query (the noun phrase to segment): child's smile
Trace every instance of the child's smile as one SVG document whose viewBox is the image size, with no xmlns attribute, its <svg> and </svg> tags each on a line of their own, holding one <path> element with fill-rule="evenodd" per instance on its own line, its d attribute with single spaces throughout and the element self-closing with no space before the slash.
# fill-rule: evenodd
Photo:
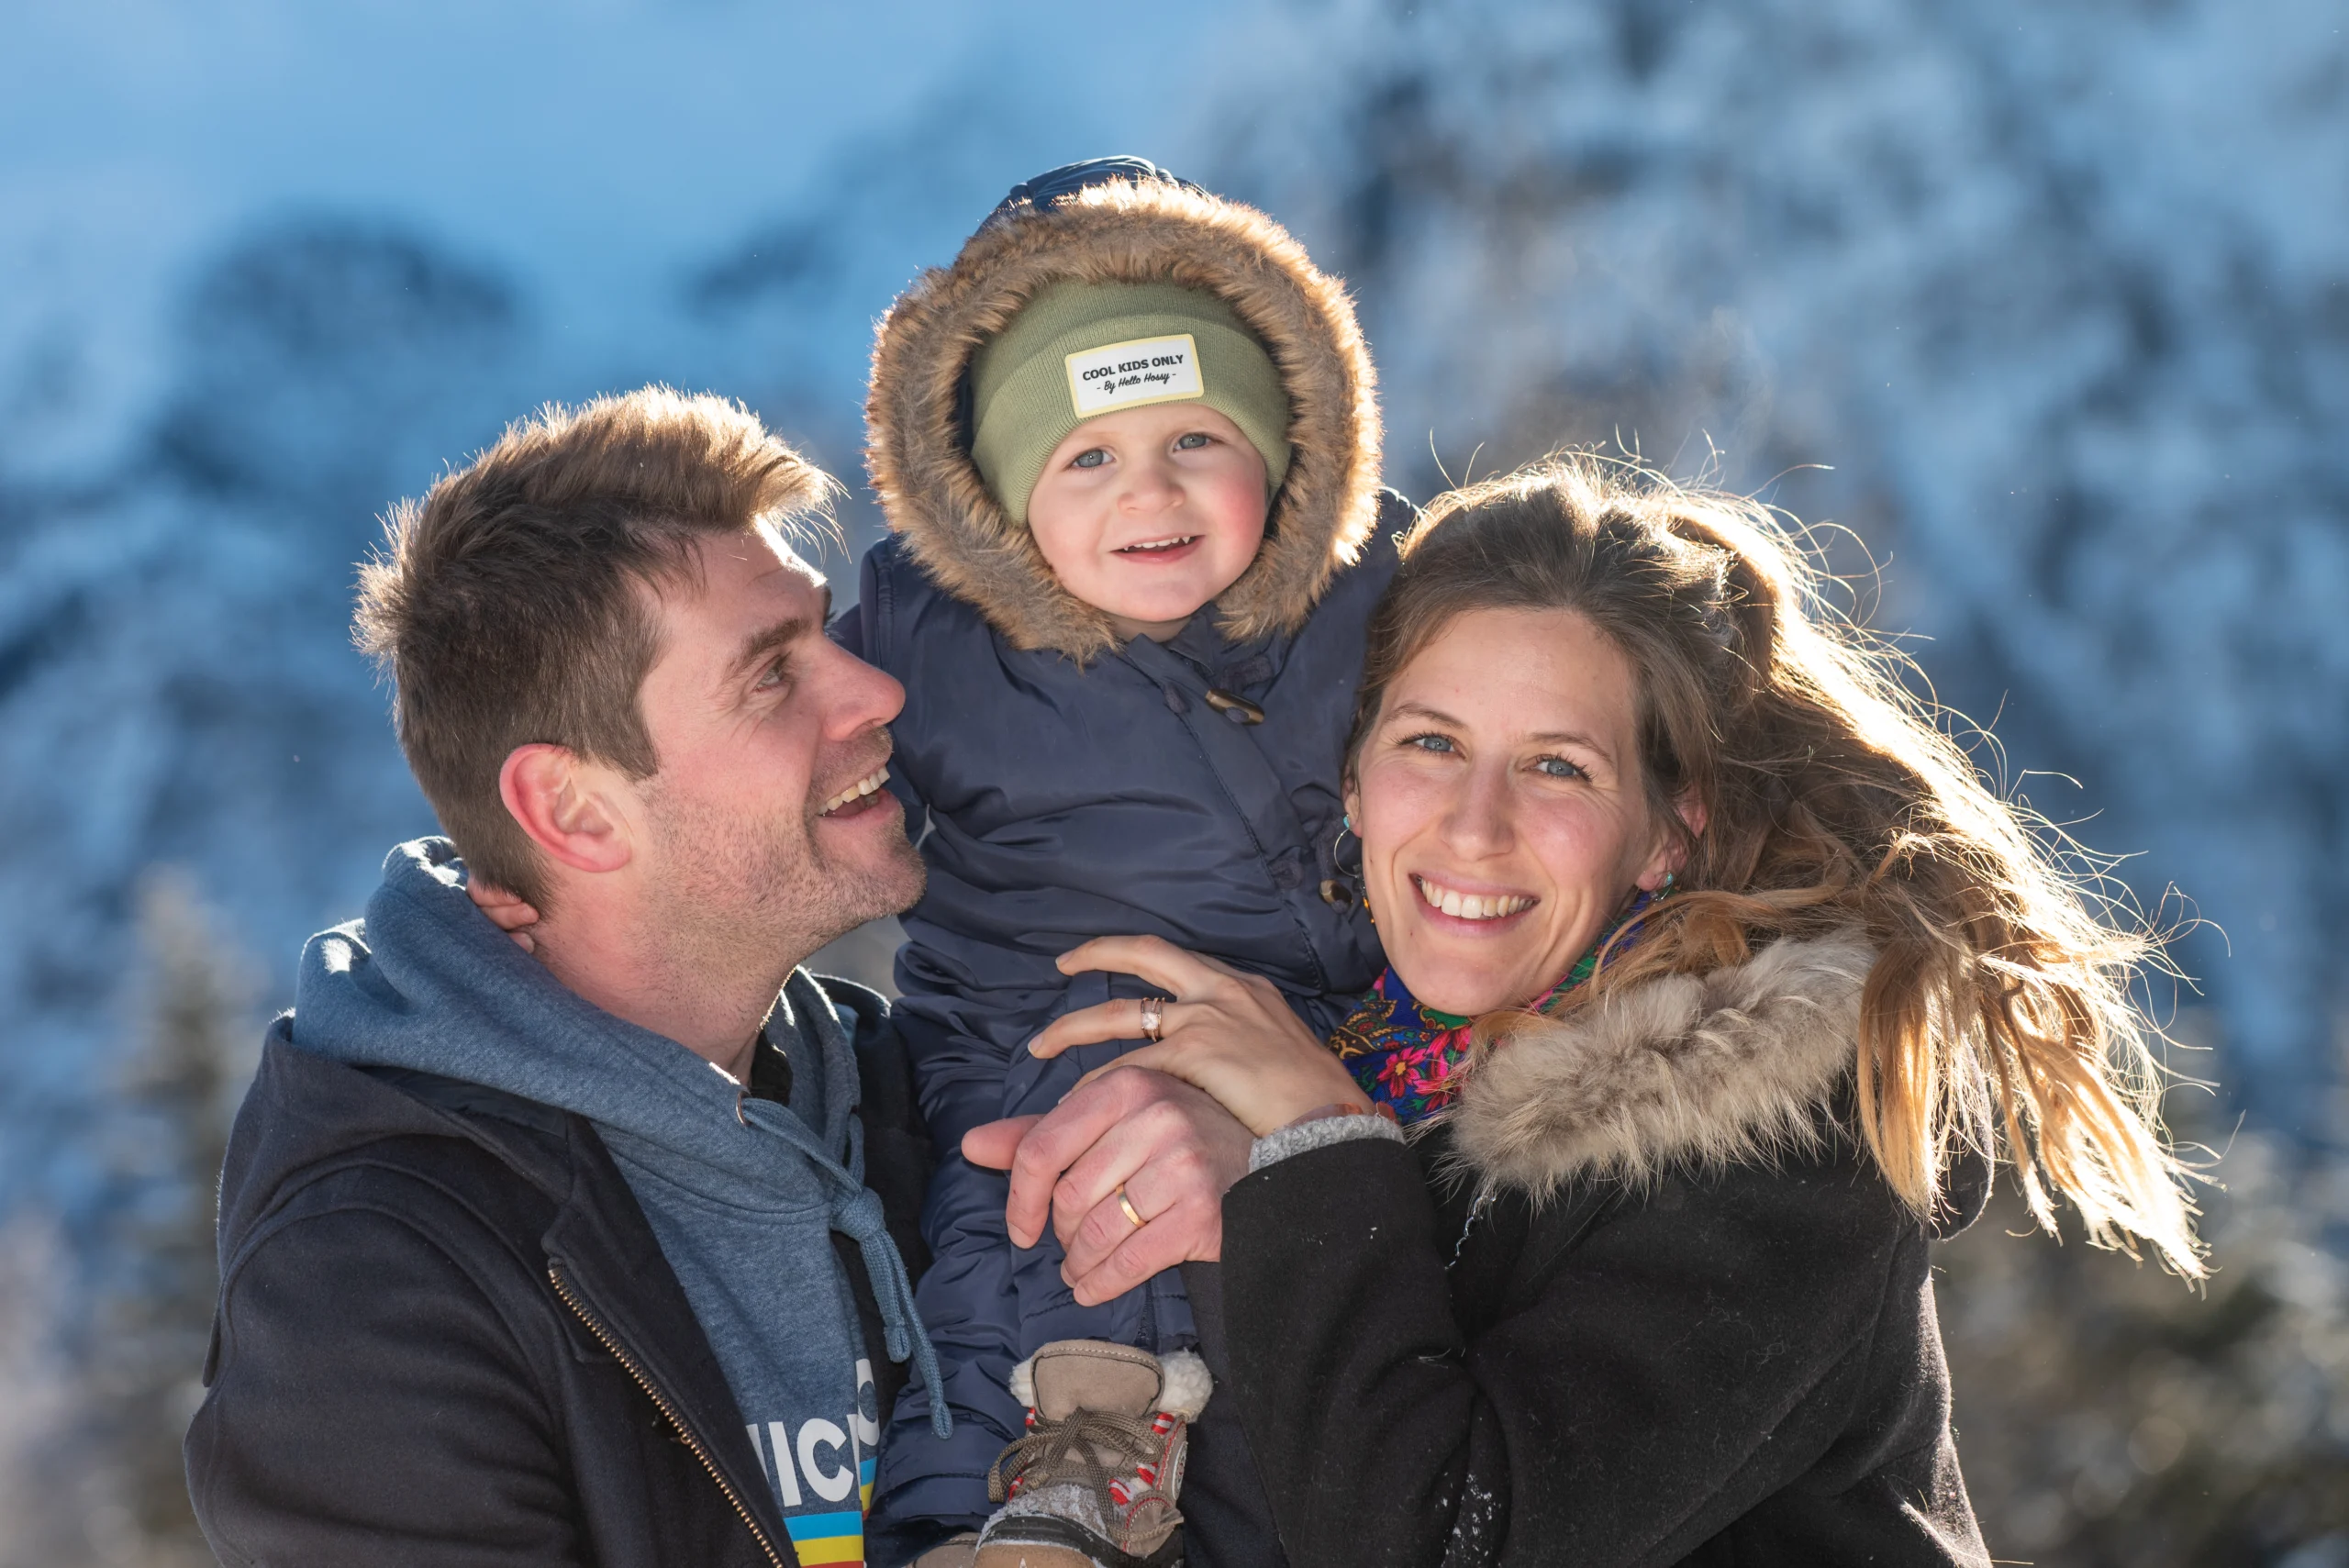
<svg viewBox="0 0 2349 1568">
<path fill-rule="evenodd" d="M 1197 534 L 1182 534 L 1158 539 L 1141 541 L 1120 548 L 1116 553 L 1154 563 L 1164 563 L 1187 558 L 1203 536 Z"/>
</svg>

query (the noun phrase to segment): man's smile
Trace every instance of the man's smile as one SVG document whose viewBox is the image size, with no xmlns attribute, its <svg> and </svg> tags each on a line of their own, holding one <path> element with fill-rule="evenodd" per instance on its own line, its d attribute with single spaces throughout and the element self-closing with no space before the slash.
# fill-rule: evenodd
<svg viewBox="0 0 2349 1568">
<path fill-rule="evenodd" d="M 819 816 L 831 817 L 861 814 L 869 800 L 887 781 L 889 774 L 885 764 L 852 784 L 827 800 L 819 810 Z"/>
</svg>

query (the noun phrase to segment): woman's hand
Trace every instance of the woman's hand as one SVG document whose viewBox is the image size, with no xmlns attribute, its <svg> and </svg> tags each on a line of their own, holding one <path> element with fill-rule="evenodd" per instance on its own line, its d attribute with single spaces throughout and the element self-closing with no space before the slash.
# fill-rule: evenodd
<svg viewBox="0 0 2349 1568">
<path fill-rule="evenodd" d="M 540 920 L 540 911 L 517 895 L 497 886 L 469 878 L 466 884 L 466 893 L 486 917 L 527 952 L 535 951 L 535 941 L 529 929 Z"/>
<path fill-rule="evenodd" d="M 1247 1171 L 1251 1134 L 1201 1091 L 1154 1072 L 1112 1071 L 1078 1085 L 1048 1116 L 1013 1118 L 973 1129 L 963 1140 L 963 1152 L 973 1163 L 1012 1173 L 1006 1220 L 1012 1240 L 1022 1248 L 1035 1245 L 1049 1218 L 1066 1252 L 1062 1274 L 1081 1305 L 1110 1301 L 1164 1269 L 1190 1260 L 1213 1261 L 1220 1257 L 1222 1196 Z"/>
<path fill-rule="evenodd" d="M 1121 1057 L 1080 1081 L 1081 1084 L 1120 1068 L 1150 1068 L 1204 1089 L 1258 1137 L 1333 1104 L 1370 1108 L 1370 1101 L 1334 1055 L 1298 1020 L 1272 983 L 1186 951 L 1156 937 L 1118 937 L 1090 940 L 1056 961 L 1063 973 L 1105 971 L 1132 973 L 1173 995 L 1162 1007 L 1158 1042 Z M 1029 1044 L 1031 1054 L 1049 1059 L 1074 1046 L 1144 1037 L 1141 1000 L 1118 999 L 1063 1016 Z"/>
</svg>

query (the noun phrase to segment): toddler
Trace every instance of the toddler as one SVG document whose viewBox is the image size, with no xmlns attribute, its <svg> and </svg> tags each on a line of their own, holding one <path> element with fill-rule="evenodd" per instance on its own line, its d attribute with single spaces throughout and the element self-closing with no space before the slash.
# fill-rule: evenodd
<svg viewBox="0 0 2349 1568">
<path fill-rule="evenodd" d="M 918 278 L 880 325 L 868 406 L 871 472 L 892 533 L 863 562 L 860 601 L 832 634 L 907 688 L 890 772 L 930 871 L 927 894 L 905 917 L 897 1013 L 941 1162 L 923 1221 L 935 1260 L 917 1293 L 942 1368 L 942 1387 L 907 1391 L 882 1449 L 874 1529 L 917 1546 L 984 1523 L 979 1562 L 1085 1564 L 1279 1561 L 1236 1419 L 1210 1409 L 1182 1272 L 1170 1271 L 1110 1304 L 1079 1307 L 1061 1277 L 1057 1242 L 1015 1250 L 1005 1230 L 1006 1178 L 960 1158 L 962 1134 L 983 1122 L 1049 1109 L 1084 1073 L 1143 1042 L 1113 1042 L 1037 1061 L 1025 1044 L 1062 1013 L 1147 990 L 1126 976 L 1060 973 L 1056 957 L 1097 935 L 1152 934 L 1265 975 L 1324 1033 L 1381 970 L 1375 936 L 1333 858 L 1342 815 L 1337 777 L 1370 608 L 1389 577 L 1408 507 L 1377 485 L 1380 438 L 1372 367 L 1345 292 L 1270 219 L 1125 158 L 1060 169 L 1015 189 L 947 267 Z M 954 1436 L 930 1435 L 929 1400 L 951 1403 Z M 1186 1425 L 1202 1418 L 1180 1509 Z"/>
</svg>

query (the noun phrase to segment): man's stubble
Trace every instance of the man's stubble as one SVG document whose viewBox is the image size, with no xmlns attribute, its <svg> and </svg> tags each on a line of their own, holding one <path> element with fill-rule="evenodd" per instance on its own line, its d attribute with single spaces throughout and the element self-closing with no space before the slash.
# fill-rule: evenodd
<svg viewBox="0 0 2349 1568">
<path fill-rule="evenodd" d="M 653 917 L 664 966 L 683 993 L 732 985 L 753 974 L 772 992 L 816 950 L 869 920 L 903 911 L 919 898 L 927 877 L 920 857 L 901 831 L 892 833 L 877 862 L 841 862 L 822 853 L 811 816 L 754 819 L 730 814 L 656 785 L 646 790 L 647 815 L 662 872 L 654 883 Z"/>
</svg>

